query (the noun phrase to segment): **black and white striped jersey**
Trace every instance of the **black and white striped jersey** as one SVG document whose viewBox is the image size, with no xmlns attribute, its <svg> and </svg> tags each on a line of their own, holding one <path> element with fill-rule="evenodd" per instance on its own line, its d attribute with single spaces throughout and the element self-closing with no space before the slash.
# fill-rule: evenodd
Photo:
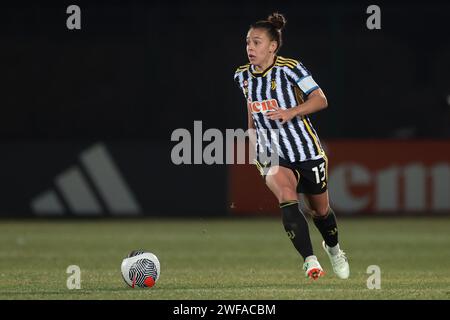
<svg viewBox="0 0 450 320">
<path fill-rule="evenodd" d="M 308 94 L 319 88 L 309 72 L 299 61 L 277 56 L 273 64 L 264 71 L 258 73 L 250 63 L 237 68 L 234 78 L 247 100 L 247 106 L 252 115 L 256 130 L 257 141 L 256 146 L 256 151 L 258 155 L 264 147 L 272 152 L 276 150 L 281 158 L 291 162 L 295 162 L 318 159 L 324 157 L 324 152 L 317 134 L 308 116 L 296 117 L 282 125 L 280 121 L 271 120 L 266 117 L 265 113 L 278 107 L 284 109 L 294 107 L 304 102 Z"/>
</svg>

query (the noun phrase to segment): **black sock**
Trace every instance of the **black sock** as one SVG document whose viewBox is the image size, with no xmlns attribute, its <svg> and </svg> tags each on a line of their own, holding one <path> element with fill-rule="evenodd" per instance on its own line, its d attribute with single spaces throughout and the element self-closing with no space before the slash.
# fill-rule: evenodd
<svg viewBox="0 0 450 320">
<path fill-rule="evenodd" d="M 323 217 L 315 216 L 313 218 L 314 223 L 322 235 L 325 242 L 328 247 L 335 247 L 338 243 L 338 232 L 336 218 L 333 210 L 330 207 L 327 215 Z"/>
<path fill-rule="evenodd" d="M 303 214 L 298 207 L 298 201 L 294 200 L 280 203 L 280 207 L 282 211 L 282 218 L 284 227 L 286 231 L 294 246 L 303 258 L 304 259 L 309 256 L 313 255 L 313 251 L 311 242 L 310 237 L 308 224 L 306 219 Z"/>
</svg>

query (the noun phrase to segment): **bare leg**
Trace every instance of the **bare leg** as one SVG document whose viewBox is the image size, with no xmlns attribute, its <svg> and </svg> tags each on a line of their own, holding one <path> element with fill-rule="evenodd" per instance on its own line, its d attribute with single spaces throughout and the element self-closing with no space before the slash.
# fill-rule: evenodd
<svg viewBox="0 0 450 320">
<path fill-rule="evenodd" d="M 269 188 L 277 198 L 281 207 L 284 228 L 293 244 L 305 261 L 316 258 L 313 254 L 312 244 L 310 239 L 308 223 L 305 217 L 299 209 L 298 196 L 296 189 L 298 181 L 291 169 L 279 166 L 275 166 L 270 169 L 266 178 L 266 182 Z"/>
</svg>

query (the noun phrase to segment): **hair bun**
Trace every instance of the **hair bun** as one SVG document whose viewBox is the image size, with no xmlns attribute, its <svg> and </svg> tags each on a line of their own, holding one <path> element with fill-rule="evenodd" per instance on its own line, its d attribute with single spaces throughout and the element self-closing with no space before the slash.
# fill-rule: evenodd
<svg viewBox="0 0 450 320">
<path fill-rule="evenodd" d="M 275 12 L 276 13 L 272 13 L 268 18 L 268 20 L 277 30 L 281 31 L 284 27 L 286 23 L 286 19 L 285 18 L 282 14 Z"/>
</svg>

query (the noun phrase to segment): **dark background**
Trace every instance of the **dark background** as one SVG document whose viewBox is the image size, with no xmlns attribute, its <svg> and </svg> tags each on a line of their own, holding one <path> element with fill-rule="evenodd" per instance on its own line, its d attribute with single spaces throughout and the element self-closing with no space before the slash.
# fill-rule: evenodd
<svg viewBox="0 0 450 320">
<path fill-rule="evenodd" d="M 44 189 L 54 187 L 54 177 L 76 162 L 78 154 L 93 143 L 105 142 L 145 210 L 166 214 L 188 212 L 207 214 L 227 212 L 226 166 L 203 166 L 177 167 L 170 163 L 171 134 L 177 127 L 192 130 L 194 120 L 203 120 L 203 128 L 246 128 L 247 117 L 243 95 L 232 80 L 236 67 L 246 63 L 245 38 L 249 25 L 275 11 L 285 14 L 288 22 L 280 55 L 300 60 L 311 72 L 328 97 L 329 109 L 311 117 L 321 139 L 416 138 L 446 139 L 450 137 L 450 80 L 449 3 L 432 1 L 420 4 L 397 2 L 225 1 L 204 2 L 162 1 L 67 1 L 55 2 L 38 2 L 2 3 L 0 30 L 1 91 L 0 132 L 2 150 L 0 190 L 5 197 L 0 212 L 13 215 L 29 213 L 29 200 Z M 371 3 L 381 6 L 381 30 L 368 30 L 366 9 Z M 71 3 L 81 7 L 81 30 L 68 30 L 66 9 Z"/>
<path fill-rule="evenodd" d="M 226 1 L 202 2 L 165 1 L 148 3 L 143 1 L 65 2 L 38 2 L 3 4 L 0 33 L 2 44 L 0 59 L 2 63 L 2 105 L 0 116 L 0 136 L 4 139 L 150 139 L 166 141 L 174 129 L 179 127 L 190 128 L 194 120 L 202 120 L 205 126 L 222 129 L 246 126 L 245 102 L 232 80 L 235 68 L 246 62 L 245 37 L 249 24 L 275 11 L 285 14 L 288 20 L 280 55 L 301 60 L 311 72 L 328 97 L 330 108 L 314 121 L 322 138 L 450 137 L 450 113 L 446 99 L 450 92 L 450 49 L 449 34 L 450 3 L 428 2 L 421 5 L 404 2 L 381 3 L 382 30 L 367 30 L 366 25 L 368 3 L 363 2 L 257 1 L 230 2 Z M 79 4 L 83 23 L 81 30 L 67 30 L 66 25 L 66 7 L 71 4 Z"/>
</svg>

